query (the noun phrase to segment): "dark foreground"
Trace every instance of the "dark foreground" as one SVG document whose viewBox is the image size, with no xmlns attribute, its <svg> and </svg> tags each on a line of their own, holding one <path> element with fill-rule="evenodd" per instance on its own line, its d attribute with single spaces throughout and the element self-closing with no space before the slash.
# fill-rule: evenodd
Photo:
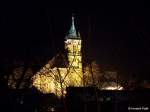
<svg viewBox="0 0 150 112">
<path fill-rule="evenodd" d="M 95 88 L 67 88 L 67 94 L 65 99 L 57 98 L 54 94 L 50 94 L 46 95 L 42 94 L 35 89 L 23 90 L 11 90 L 7 89 L 0 92 L 0 112 L 67 112 L 117 112 L 150 112 L 150 99 L 149 101 L 150 95 L 150 90 L 146 89 L 146 90 L 123 91 L 100 91 Z"/>
</svg>

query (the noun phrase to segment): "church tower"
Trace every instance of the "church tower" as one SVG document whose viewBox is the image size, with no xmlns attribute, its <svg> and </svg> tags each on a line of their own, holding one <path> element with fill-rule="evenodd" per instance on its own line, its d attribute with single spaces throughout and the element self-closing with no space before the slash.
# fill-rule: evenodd
<svg viewBox="0 0 150 112">
<path fill-rule="evenodd" d="M 65 48 L 67 52 L 68 60 L 69 63 L 67 67 L 53 66 L 54 63 L 59 59 L 60 59 L 59 55 L 56 56 L 51 60 L 38 72 L 34 75 L 33 80 L 33 86 L 35 86 L 39 90 L 44 93 L 54 93 L 59 96 L 64 94 L 65 92 L 66 94 L 66 87 L 79 87 L 83 86 L 82 66 L 82 55 L 81 51 L 82 41 L 79 33 L 76 32 L 74 21 L 74 17 L 72 17 L 72 22 L 71 27 L 66 37 L 65 44 Z M 66 60 L 62 58 L 62 62 L 65 61 Z M 61 61 L 60 63 L 58 64 L 61 64 Z"/>
<path fill-rule="evenodd" d="M 75 69 L 82 69 L 82 55 L 81 51 L 82 41 L 79 33 L 76 32 L 74 21 L 74 17 L 72 15 L 72 22 L 71 27 L 69 31 L 69 33 L 66 37 L 65 44 L 65 48 L 67 51 L 68 59 L 69 63 L 69 67 L 73 67 Z"/>
</svg>

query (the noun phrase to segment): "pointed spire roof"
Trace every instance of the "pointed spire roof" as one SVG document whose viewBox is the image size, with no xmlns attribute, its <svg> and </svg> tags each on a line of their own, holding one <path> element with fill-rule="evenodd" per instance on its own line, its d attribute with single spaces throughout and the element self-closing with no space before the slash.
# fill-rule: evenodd
<svg viewBox="0 0 150 112">
<path fill-rule="evenodd" d="M 79 38 L 77 34 L 74 22 L 74 16 L 72 14 L 72 20 L 71 29 L 70 27 L 69 33 L 67 37 L 69 38 L 73 38 L 71 39 L 75 38 L 73 39 Z"/>
</svg>

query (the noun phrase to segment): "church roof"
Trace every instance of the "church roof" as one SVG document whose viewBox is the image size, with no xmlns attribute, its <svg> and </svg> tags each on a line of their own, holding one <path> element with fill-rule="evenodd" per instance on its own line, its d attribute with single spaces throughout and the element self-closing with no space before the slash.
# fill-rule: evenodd
<svg viewBox="0 0 150 112">
<path fill-rule="evenodd" d="M 50 68 L 58 67 L 59 68 L 64 68 L 68 67 L 68 62 L 66 57 L 64 53 L 61 52 L 59 53 L 55 56 L 48 62 L 48 66 L 50 66 Z"/>
</svg>

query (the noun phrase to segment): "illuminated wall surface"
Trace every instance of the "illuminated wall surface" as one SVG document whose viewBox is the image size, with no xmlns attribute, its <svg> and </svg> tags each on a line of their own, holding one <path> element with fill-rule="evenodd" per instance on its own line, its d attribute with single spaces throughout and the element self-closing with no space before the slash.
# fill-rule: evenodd
<svg viewBox="0 0 150 112">
<path fill-rule="evenodd" d="M 54 68 L 52 69 L 46 73 L 42 73 L 42 71 L 39 75 L 38 72 L 33 78 L 33 85 L 39 90 L 44 93 L 54 93 L 59 96 L 62 94 L 62 90 L 64 94 L 66 92 L 65 90 L 67 86 L 81 86 L 82 78 L 80 75 L 81 74 L 81 70 L 79 69 L 75 69 L 74 71 L 72 67 L 69 71 L 69 73 L 67 69 L 68 68 Z M 59 73 L 60 71 L 60 75 Z"/>
<path fill-rule="evenodd" d="M 69 65 L 76 68 L 80 68 L 81 70 L 82 66 L 82 62 L 81 49 L 81 40 L 67 39 L 65 42 L 65 48 L 68 49 L 68 57 Z"/>
</svg>

